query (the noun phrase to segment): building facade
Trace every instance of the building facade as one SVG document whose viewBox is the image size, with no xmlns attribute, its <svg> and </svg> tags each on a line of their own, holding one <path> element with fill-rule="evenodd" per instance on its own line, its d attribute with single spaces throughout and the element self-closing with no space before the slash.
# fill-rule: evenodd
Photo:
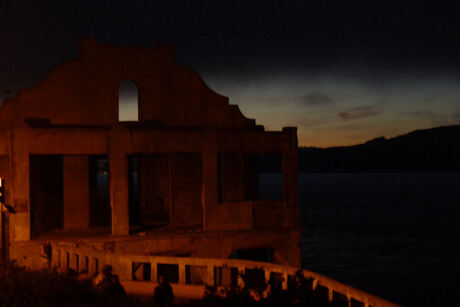
<svg viewBox="0 0 460 307">
<path fill-rule="evenodd" d="M 175 62 L 174 47 L 165 44 L 152 48 L 125 47 L 102 45 L 93 39 L 80 40 L 78 57 L 64 62 L 53 68 L 42 81 L 31 87 L 17 91 L 16 96 L 6 99 L 0 109 L 0 175 L 4 180 L 6 196 L 1 229 L 3 250 L 8 252 L 10 258 L 33 268 L 47 266 L 45 244 L 59 242 L 108 253 L 218 258 L 246 258 L 300 266 L 300 230 L 298 224 L 298 156 L 296 128 L 288 127 L 278 131 L 267 131 L 242 115 L 237 106 L 229 104 L 228 98 L 213 92 L 194 71 Z M 280 166 L 280 198 L 265 200 L 261 187 L 261 170 L 257 161 L 265 155 L 273 156 Z M 134 86 L 138 113 L 136 121 L 120 121 L 120 86 L 127 80 Z"/>
</svg>

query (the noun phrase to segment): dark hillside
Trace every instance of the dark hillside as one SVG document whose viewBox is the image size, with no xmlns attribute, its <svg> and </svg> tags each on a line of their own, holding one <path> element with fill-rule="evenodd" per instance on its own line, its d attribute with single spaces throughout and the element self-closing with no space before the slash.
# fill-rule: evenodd
<svg viewBox="0 0 460 307">
<path fill-rule="evenodd" d="M 460 171 L 460 125 L 447 126 L 423 130 L 417 130 L 407 134 L 388 139 L 383 137 L 374 139 L 362 144 L 345 147 L 320 148 L 306 147 L 299 148 L 299 160 L 300 172 L 413 172 L 436 171 Z"/>
</svg>

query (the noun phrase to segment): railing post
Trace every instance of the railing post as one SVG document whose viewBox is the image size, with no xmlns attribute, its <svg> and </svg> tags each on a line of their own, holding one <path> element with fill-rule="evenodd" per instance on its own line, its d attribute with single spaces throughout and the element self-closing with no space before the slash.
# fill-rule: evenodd
<svg viewBox="0 0 460 307">
<path fill-rule="evenodd" d="M 93 257 L 92 256 L 89 260 L 89 266 L 88 271 L 89 275 L 95 275 L 97 272 L 97 258 Z"/>
<path fill-rule="evenodd" d="M 332 302 L 333 300 L 333 290 L 330 286 L 328 289 L 328 294 L 329 302 Z"/>
<path fill-rule="evenodd" d="M 369 306 L 369 301 L 367 296 L 365 296 L 364 299 L 364 307 L 369 307 L 370 305 Z"/>
<path fill-rule="evenodd" d="M 186 282 L 186 267 L 184 263 L 182 262 L 178 264 L 179 268 L 179 284 L 185 284 Z"/>
<path fill-rule="evenodd" d="M 244 266 L 240 267 L 241 266 L 237 267 L 238 271 L 238 276 L 237 283 L 238 287 L 243 288 L 244 288 L 244 280 L 242 276 L 244 274 L 245 270 Z"/>
<path fill-rule="evenodd" d="M 78 254 L 73 253 L 69 253 L 69 258 L 70 256 L 69 263 L 69 268 L 75 270 L 75 272 L 78 272 Z"/>
<path fill-rule="evenodd" d="M 84 272 L 86 271 L 87 273 L 88 268 L 86 262 L 86 258 L 85 256 L 80 254 L 78 259 L 79 263 L 78 264 L 79 272 Z"/>
<path fill-rule="evenodd" d="M 53 247 L 52 249 L 51 264 L 51 268 L 54 268 L 59 267 L 60 258 L 60 251 L 56 250 Z"/>
<path fill-rule="evenodd" d="M 288 275 L 286 271 L 284 271 L 282 275 L 283 280 L 282 283 L 282 288 L 283 290 L 287 290 L 288 286 Z"/>
<path fill-rule="evenodd" d="M 313 291 L 316 290 L 318 283 L 318 279 L 314 279 L 312 285 L 312 289 Z"/>
<path fill-rule="evenodd" d="M 215 286 L 215 274 L 214 265 L 207 265 L 206 271 L 207 270 L 206 276 L 207 276 L 206 284 L 210 286 Z"/>
<path fill-rule="evenodd" d="M 157 262 L 152 262 L 151 265 L 151 282 L 157 282 Z"/>
<path fill-rule="evenodd" d="M 265 268 L 264 274 L 265 272 L 265 281 L 267 284 L 270 280 L 271 271 L 270 271 L 266 269 Z"/>
</svg>

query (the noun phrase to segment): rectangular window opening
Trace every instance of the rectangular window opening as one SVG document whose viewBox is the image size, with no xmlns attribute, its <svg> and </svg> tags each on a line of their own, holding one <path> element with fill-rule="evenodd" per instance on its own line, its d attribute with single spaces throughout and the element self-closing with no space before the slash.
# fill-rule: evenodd
<svg viewBox="0 0 460 307">
<path fill-rule="evenodd" d="M 202 266 L 186 265 L 186 284 L 194 284 L 198 285 L 205 284 L 206 282 L 207 267 L 206 266 Z"/>
<path fill-rule="evenodd" d="M 151 264 L 149 263 L 143 263 L 133 262 L 132 265 L 132 280 L 137 281 L 151 281 Z"/>
<path fill-rule="evenodd" d="M 259 200 L 283 200 L 283 185 L 282 162 L 282 158 L 281 154 L 271 153 L 259 155 L 259 171 L 258 175 L 259 185 Z"/>
<path fill-rule="evenodd" d="M 281 154 L 277 153 L 271 153 L 255 155 L 256 154 L 228 153 L 220 153 L 218 156 L 218 198 L 220 203 L 225 202 L 251 201 L 258 200 L 283 200 L 283 176 L 281 166 Z"/>
<path fill-rule="evenodd" d="M 176 264 L 164 264 L 158 263 L 157 268 L 157 281 L 161 275 L 162 276 L 169 282 L 172 283 L 178 283 L 179 281 L 179 266 Z"/>
</svg>

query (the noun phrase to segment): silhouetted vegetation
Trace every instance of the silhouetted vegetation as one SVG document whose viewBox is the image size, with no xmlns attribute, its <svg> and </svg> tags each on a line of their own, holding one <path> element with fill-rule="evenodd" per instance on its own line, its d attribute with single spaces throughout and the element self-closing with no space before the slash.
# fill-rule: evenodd
<svg viewBox="0 0 460 307">
<path fill-rule="evenodd" d="M 258 284 L 252 287 L 234 287 L 223 289 L 208 286 L 203 300 L 195 301 L 188 304 L 182 306 L 212 307 L 217 306 L 229 307 L 238 306 L 304 306 L 323 307 L 348 306 L 347 302 L 342 300 L 330 302 L 328 300 L 327 292 L 321 291 L 325 289 L 318 287 L 314 292 L 312 289 L 312 279 L 306 279 L 299 270 L 294 278 L 290 279 L 288 290 L 282 290 L 280 281 L 271 280 L 267 283 Z M 242 276 L 246 284 L 251 283 L 248 279 L 248 275 L 244 274 Z"/>
<path fill-rule="evenodd" d="M 65 274 L 59 273 L 54 270 L 33 271 L 18 265 L 14 262 L 0 262 L 0 306 L 130 306 L 137 305 L 137 301 L 131 297 L 114 295 L 113 293 L 105 293 L 104 290 L 94 288 L 91 283 L 90 279 L 82 280 L 78 280 L 76 274 L 69 272 Z"/>
</svg>

